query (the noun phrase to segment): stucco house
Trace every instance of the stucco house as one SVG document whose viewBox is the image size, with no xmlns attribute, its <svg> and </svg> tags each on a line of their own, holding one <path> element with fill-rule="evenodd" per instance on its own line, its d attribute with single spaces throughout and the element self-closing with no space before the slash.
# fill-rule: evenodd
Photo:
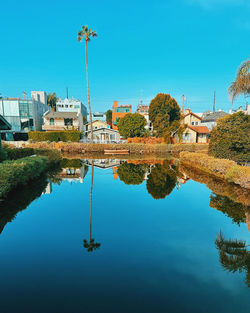
<svg viewBox="0 0 250 313">
<path fill-rule="evenodd" d="M 118 131 L 116 130 L 111 129 L 103 127 L 104 128 L 93 129 L 93 139 L 94 143 L 116 143 L 120 141 L 120 135 Z M 91 140 L 91 133 L 90 128 L 86 133 L 87 139 Z"/>
<path fill-rule="evenodd" d="M 186 109 L 182 117 L 183 117 L 182 123 L 188 125 L 193 126 L 197 126 L 201 125 L 201 122 L 202 118 L 196 114 L 191 111 L 191 109 Z"/>
<path fill-rule="evenodd" d="M 104 128 L 108 128 L 109 130 L 110 126 L 107 123 L 107 122 L 99 120 L 96 120 L 92 122 L 93 130 L 95 129 Z M 84 129 L 86 132 L 90 130 L 91 128 L 91 123 L 88 123 L 84 125 Z"/>
<path fill-rule="evenodd" d="M 203 114 L 201 122 L 201 125 L 204 126 L 208 127 L 209 130 L 211 130 L 215 127 L 217 123 L 217 119 L 225 116 L 229 114 L 221 110 L 220 110 L 216 112 L 212 112 L 208 111 L 204 113 Z"/>
<path fill-rule="evenodd" d="M 122 118 L 127 114 L 132 112 L 132 105 L 118 105 L 118 101 L 114 101 L 113 103 L 112 112 L 112 127 L 115 131 L 116 130 L 118 129 L 117 125 L 120 118 Z"/>
<path fill-rule="evenodd" d="M 83 118 L 81 113 L 77 112 L 59 112 L 47 111 L 43 116 L 43 121 L 42 129 L 46 131 L 60 131 L 68 129 L 69 130 L 73 129 L 81 131 L 83 131 Z"/>
</svg>

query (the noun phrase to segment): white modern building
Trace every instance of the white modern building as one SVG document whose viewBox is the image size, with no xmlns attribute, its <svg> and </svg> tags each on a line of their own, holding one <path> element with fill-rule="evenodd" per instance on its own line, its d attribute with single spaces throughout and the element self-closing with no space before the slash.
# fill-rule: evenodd
<svg viewBox="0 0 250 313">
<path fill-rule="evenodd" d="M 106 116 L 105 112 L 92 112 L 92 122 L 97 120 L 99 121 L 106 122 Z M 90 121 L 89 113 L 88 112 L 88 116 L 87 120 Z"/>
<path fill-rule="evenodd" d="M 46 92 L 42 91 L 31 91 L 31 99 L 11 98 L 0 98 L 0 113 L 8 122 L 11 126 L 11 132 L 18 133 L 25 133 L 31 130 L 42 130 L 43 114 L 51 108 L 47 104 L 47 97 Z"/>
<path fill-rule="evenodd" d="M 62 99 L 59 98 L 56 104 L 56 111 L 59 112 L 72 112 L 81 113 L 87 120 L 87 108 L 80 100 L 72 98 L 68 98 Z"/>
<path fill-rule="evenodd" d="M 151 121 L 149 119 L 149 106 L 147 105 L 143 105 L 142 103 L 138 105 L 136 113 L 138 113 L 144 116 L 146 120 L 147 124 L 146 123 L 145 129 L 151 131 L 153 130 L 153 126 Z"/>
<path fill-rule="evenodd" d="M 248 115 L 250 115 L 250 104 L 246 104 L 245 110 L 241 105 L 238 109 L 233 109 L 229 110 L 229 114 L 233 114 L 237 112 L 242 112 Z"/>
</svg>

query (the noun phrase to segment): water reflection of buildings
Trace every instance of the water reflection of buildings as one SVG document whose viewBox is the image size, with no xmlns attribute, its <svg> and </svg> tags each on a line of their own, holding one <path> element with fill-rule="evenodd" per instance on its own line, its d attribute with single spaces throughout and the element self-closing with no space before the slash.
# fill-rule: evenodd
<svg viewBox="0 0 250 313">
<path fill-rule="evenodd" d="M 116 167 L 120 165 L 121 164 L 121 160 L 115 159 L 86 159 L 81 161 L 88 166 L 94 165 L 94 167 L 102 169 L 107 169 Z"/>
</svg>

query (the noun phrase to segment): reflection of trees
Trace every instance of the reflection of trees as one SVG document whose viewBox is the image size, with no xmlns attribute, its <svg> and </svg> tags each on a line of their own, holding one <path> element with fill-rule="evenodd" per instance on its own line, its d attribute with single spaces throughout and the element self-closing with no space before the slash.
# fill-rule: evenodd
<svg viewBox="0 0 250 313">
<path fill-rule="evenodd" d="M 147 183 L 147 187 L 148 193 L 152 195 L 153 198 L 158 199 L 163 199 L 172 192 L 172 191 L 175 187 L 177 183 L 177 173 L 176 168 L 174 165 L 170 165 L 170 162 L 166 160 L 162 165 L 158 164 L 153 168 L 148 178 Z"/>
<path fill-rule="evenodd" d="M 85 239 L 83 240 L 83 244 L 84 248 L 86 248 L 88 252 L 92 252 L 100 247 L 101 245 L 100 243 L 96 243 L 94 242 L 94 238 L 92 238 L 92 203 L 93 187 L 94 169 L 94 162 L 92 162 L 91 169 L 92 169 L 91 174 L 91 181 L 90 198 L 90 238 L 89 242 Z"/>
<path fill-rule="evenodd" d="M 247 250 L 247 246 L 245 241 L 237 240 L 226 240 L 221 232 L 220 233 L 215 242 L 216 247 L 219 251 L 220 257 L 220 261 L 223 267 L 227 270 L 234 273 L 238 271 L 241 272 L 246 271 L 246 283 L 250 288 L 250 251 Z"/>
<path fill-rule="evenodd" d="M 241 223 L 245 223 L 246 221 L 246 217 L 245 215 L 249 207 L 244 205 L 240 203 L 235 202 L 229 198 L 225 196 L 221 196 L 213 193 L 210 196 L 210 207 L 215 208 L 220 211 L 227 215 L 228 217 L 232 218 L 233 222 L 237 223 L 238 225 Z"/>
<path fill-rule="evenodd" d="M 118 167 L 117 172 L 118 175 L 121 181 L 122 181 L 126 184 L 131 185 L 138 185 L 142 183 L 144 179 L 146 171 L 147 166 L 145 165 L 140 164 L 136 164 L 124 162 Z"/>
<path fill-rule="evenodd" d="M 17 188 L 10 193 L 9 192 L 8 198 L 4 201 L 0 201 L 0 233 L 2 232 L 6 224 L 11 221 L 15 218 L 17 213 L 27 208 L 31 202 L 40 197 L 47 185 L 47 178 L 45 175 L 40 177 L 40 178 L 30 182 L 28 185 L 21 186 Z"/>
</svg>

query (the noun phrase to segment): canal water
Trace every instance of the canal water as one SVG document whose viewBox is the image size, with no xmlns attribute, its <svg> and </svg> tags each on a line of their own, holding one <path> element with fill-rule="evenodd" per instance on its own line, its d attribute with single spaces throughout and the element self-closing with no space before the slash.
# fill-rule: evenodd
<svg viewBox="0 0 250 313">
<path fill-rule="evenodd" d="M 1 273 L 0 288 L 0 312 L 29 313 L 72 313 L 76 312 L 115 313 L 129 312 L 134 313 L 196 312 L 245 313 L 250 312 L 250 228 L 248 200 L 246 195 L 235 201 L 225 195 L 223 185 L 219 194 L 209 189 L 206 185 L 193 180 L 185 172 L 181 172 L 175 160 L 130 160 L 126 161 L 107 159 L 105 160 L 63 160 L 62 171 L 50 177 L 44 177 L 14 191 L 0 206 L 0 269 Z"/>
</svg>

